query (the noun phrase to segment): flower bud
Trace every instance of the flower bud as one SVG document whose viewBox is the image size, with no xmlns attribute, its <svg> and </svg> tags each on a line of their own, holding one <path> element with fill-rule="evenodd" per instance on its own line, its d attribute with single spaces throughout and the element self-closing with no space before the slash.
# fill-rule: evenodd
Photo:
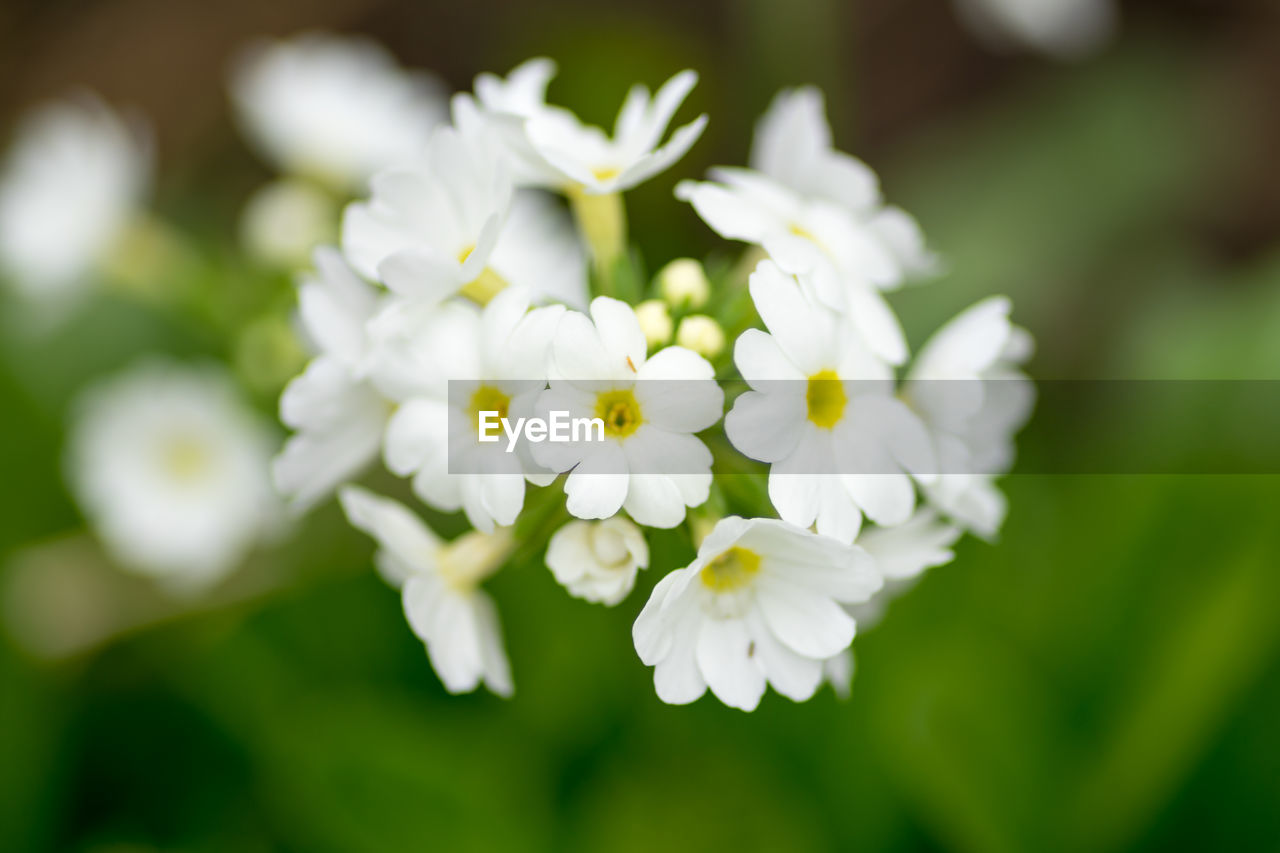
<svg viewBox="0 0 1280 853">
<path fill-rule="evenodd" d="M 314 247 L 335 239 L 338 211 L 332 198 L 306 182 L 290 179 L 281 179 L 268 184 L 256 191 L 242 213 L 240 225 L 242 240 L 249 254 L 265 264 L 286 269 L 302 268 L 308 265 Z"/>
<path fill-rule="evenodd" d="M 676 335 L 676 343 L 680 346 L 685 347 L 707 358 L 712 358 L 724 349 L 726 341 L 723 329 L 713 318 L 705 315 L 690 315 L 682 320 Z"/>
<path fill-rule="evenodd" d="M 705 304 L 710 294 L 710 285 L 702 265 L 694 259 L 684 258 L 671 261 L 658 273 L 661 294 L 671 305 L 698 308 Z"/>
<path fill-rule="evenodd" d="M 660 300 L 647 300 L 636 306 L 635 313 L 643 333 L 650 347 L 655 347 L 669 341 L 673 332 L 673 323 L 666 304 Z"/>
</svg>

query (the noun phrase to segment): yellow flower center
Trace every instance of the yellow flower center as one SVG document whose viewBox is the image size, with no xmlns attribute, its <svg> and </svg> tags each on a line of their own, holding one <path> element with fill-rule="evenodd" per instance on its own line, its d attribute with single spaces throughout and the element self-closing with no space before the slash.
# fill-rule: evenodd
<svg viewBox="0 0 1280 853">
<path fill-rule="evenodd" d="M 490 267 L 486 266 L 481 271 L 477 277 L 463 286 L 459 291 L 462 296 L 470 299 L 480 305 L 485 305 L 495 296 L 508 286 L 508 282 Z M 475 246 L 471 245 L 459 252 L 458 261 L 461 265 L 474 252 Z"/>
<path fill-rule="evenodd" d="M 710 561 L 700 572 L 700 579 L 704 586 L 717 593 L 729 592 L 747 585 L 760 570 L 761 558 L 756 552 L 740 547 L 734 546 Z"/>
<path fill-rule="evenodd" d="M 212 463 L 208 449 L 200 442 L 190 437 L 178 436 L 169 441 L 163 451 L 162 465 L 167 473 L 176 481 L 187 483 L 197 480 L 208 471 Z"/>
<path fill-rule="evenodd" d="M 604 182 L 616 177 L 622 172 L 618 167 L 598 167 L 591 170 L 594 177 L 599 181 Z"/>
<path fill-rule="evenodd" d="M 791 223 L 788 228 L 789 232 L 793 235 L 800 237 L 816 244 L 820 244 L 818 238 L 811 232 L 797 223 Z"/>
<path fill-rule="evenodd" d="M 625 438 L 634 433 L 643 422 L 639 404 L 631 390 L 616 390 L 601 393 L 597 397 L 595 415 L 603 421 L 606 435 L 615 438 Z"/>
<path fill-rule="evenodd" d="M 496 412 L 499 419 L 507 417 L 510 400 L 509 396 L 494 387 L 486 385 L 481 385 L 473 393 L 469 404 L 468 411 L 478 430 L 480 423 L 480 412 Z"/>
<path fill-rule="evenodd" d="M 806 398 L 808 419 L 816 425 L 825 429 L 831 429 L 842 419 L 847 399 L 843 385 L 835 371 L 826 369 L 809 377 Z"/>
</svg>

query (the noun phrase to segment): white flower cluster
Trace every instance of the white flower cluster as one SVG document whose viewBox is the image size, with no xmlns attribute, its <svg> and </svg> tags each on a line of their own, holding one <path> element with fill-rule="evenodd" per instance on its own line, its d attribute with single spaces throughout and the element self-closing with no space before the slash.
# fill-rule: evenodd
<svg viewBox="0 0 1280 853">
<path fill-rule="evenodd" d="M 612 606 L 624 600 L 651 561 L 644 528 L 684 528 L 698 555 L 686 568 L 665 572 L 633 627 L 636 648 L 664 701 L 684 704 L 711 690 L 725 704 L 753 710 L 767 686 L 799 702 L 848 666 L 856 622 L 926 568 L 946 562 L 962 529 L 992 536 L 1005 510 L 992 479 L 1012 461 L 1012 436 L 1028 414 L 1029 394 L 985 392 L 982 381 L 1013 377 L 1029 353 L 1028 337 L 1010 324 L 1007 300 L 982 302 L 940 331 L 909 368 L 906 338 L 883 294 L 940 269 L 910 215 L 883 202 L 875 175 L 861 162 L 833 148 L 820 93 L 808 88 L 780 94 L 758 127 L 751 169 L 716 169 L 710 182 L 682 182 L 676 190 L 720 235 L 758 247 L 748 293 L 766 330 L 748 329 L 737 338 L 733 361 L 750 387 L 724 419 L 724 394 L 712 362 L 725 346 L 723 281 L 712 284 L 696 260 L 675 260 L 655 278 L 653 299 L 637 304 L 618 298 L 615 275 L 629 261 L 621 193 L 671 167 L 701 135 L 706 116 L 666 133 L 697 77 L 681 71 L 654 94 L 638 85 L 626 96 L 611 135 L 544 99 L 555 65 L 535 58 L 503 77 L 480 75 L 473 92 L 453 96 L 451 125 L 436 128 L 421 150 L 372 174 L 368 196 L 346 206 L 339 246 L 315 252 L 315 271 L 300 278 L 298 314 L 315 358 L 281 396 L 281 418 L 294 432 L 275 462 L 275 481 L 299 511 L 337 491 L 350 521 L 377 541 L 380 573 L 401 589 L 407 618 L 449 691 L 514 689 L 495 610 L 482 584 L 558 517 L 573 516 L 546 541 L 545 562 L 554 578 L 576 597 Z M 564 412 L 603 424 L 598 440 L 523 443 L 516 452 L 481 440 L 482 413 L 516 421 Z M 723 422 L 723 434 L 744 455 L 770 464 L 767 505 L 729 507 L 712 473 L 712 447 Z M 349 484 L 379 457 L 433 511 L 463 513 L 473 530 L 446 543 L 405 505 Z M 952 379 L 969 390 L 959 396 L 936 390 Z"/>
<path fill-rule="evenodd" d="M 543 552 L 551 576 L 574 597 L 612 607 L 626 599 L 652 561 L 646 528 L 670 530 L 697 556 L 684 569 L 667 565 L 634 625 L 634 644 L 663 701 L 685 704 L 710 691 L 731 707 L 755 709 L 768 685 L 796 702 L 810 698 L 825 679 L 847 691 L 855 625 L 874 623 L 889 597 L 950 556 L 963 531 L 993 539 L 1007 510 L 994 478 L 1013 465 L 1013 437 L 1029 415 L 1033 394 L 1020 368 L 1032 353 L 1029 334 L 1010 323 L 1010 302 L 997 296 L 973 306 L 938 331 L 914 359 L 886 293 L 941 271 L 912 216 L 884 201 L 874 172 L 833 145 L 821 93 L 809 87 L 780 93 L 757 127 L 749 168 L 715 168 L 707 181 L 681 181 L 674 191 L 720 236 L 749 244 L 749 282 L 683 257 L 666 263 L 647 288 L 629 241 L 622 194 L 674 165 L 703 134 L 706 115 L 668 131 L 698 78 L 683 70 L 653 93 L 639 84 L 626 94 L 611 133 L 545 101 L 555 64 L 537 58 L 447 100 L 433 79 L 401 68 L 385 50 L 365 40 L 309 35 L 252 48 L 234 69 L 232 95 L 249 138 L 283 175 L 249 202 L 243 227 L 258 254 L 313 267 L 297 278 L 298 327 L 312 358 L 280 395 L 280 418 L 293 434 L 269 462 L 270 435 L 225 376 L 213 370 L 148 363 L 87 393 L 72 428 L 67 473 L 82 508 L 115 561 L 185 594 L 210 588 L 280 525 L 277 490 L 297 514 L 336 493 L 351 523 L 377 540 L 379 572 L 401 590 L 407 619 L 449 691 L 513 691 L 495 607 L 481 585 L 518 554 Z M 151 171 L 146 135 L 95 100 L 51 106 L 23 125 L 0 179 L 0 274 L 27 296 L 68 296 L 113 260 L 134 219 Z M 445 543 L 410 508 L 351 484 L 378 459 L 434 512 L 464 514 L 470 531 Z M 548 424 L 561 414 L 600 431 L 565 441 L 486 442 L 486 421 Z M 767 467 L 767 496 L 718 483 L 712 462 L 729 457 L 733 469 Z M 720 380 L 745 380 L 728 414 Z"/>
</svg>

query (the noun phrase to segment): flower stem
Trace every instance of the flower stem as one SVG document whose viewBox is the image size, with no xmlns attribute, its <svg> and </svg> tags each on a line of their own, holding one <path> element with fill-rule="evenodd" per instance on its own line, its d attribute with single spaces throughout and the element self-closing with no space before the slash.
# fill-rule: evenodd
<svg viewBox="0 0 1280 853">
<path fill-rule="evenodd" d="M 624 251 L 627 237 L 627 227 L 625 210 L 620 193 L 598 194 L 588 194 L 580 186 L 568 191 L 569 201 L 580 232 L 589 248 L 603 295 L 613 295 L 613 267 Z"/>
</svg>

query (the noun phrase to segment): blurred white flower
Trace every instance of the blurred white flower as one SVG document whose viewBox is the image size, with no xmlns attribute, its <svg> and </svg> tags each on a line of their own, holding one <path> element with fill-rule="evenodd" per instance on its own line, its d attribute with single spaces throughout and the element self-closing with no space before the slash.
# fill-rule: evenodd
<svg viewBox="0 0 1280 853">
<path fill-rule="evenodd" d="M 277 488 L 289 499 L 294 511 L 304 511 L 358 474 L 376 457 L 393 404 L 368 380 L 368 362 L 370 347 L 366 325 L 384 300 L 376 288 L 357 277 L 335 249 L 323 248 L 315 251 L 315 273 L 303 276 L 299 287 L 299 317 L 309 345 L 317 354 L 303 373 L 290 382 L 280 397 L 280 420 L 296 432 L 273 461 L 272 471 Z"/>
<path fill-rule="evenodd" d="M 413 489 L 426 503 L 443 511 L 464 510 L 471 524 L 483 532 L 514 523 L 524 503 L 526 475 L 545 483 L 526 451 L 511 453 L 502 437 L 492 443 L 479 442 L 480 418 L 485 411 L 513 421 L 531 414 L 536 397 L 546 386 L 548 347 L 565 307 L 557 305 L 529 310 L 529 294 L 525 289 L 509 288 L 490 301 L 482 312 L 460 301 L 432 307 L 396 300 L 372 324 L 381 340 L 373 366 L 375 375 L 398 374 L 397 380 L 384 379 L 384 387 L 397 391 L 400 405 L 388 424 L 384 449 L 386 466 L 399 476 L 413 476 Z"/>
<path fill-rule="evenodd" d="M 865 602 L 845 605 L 845 610 L 855 621 L 860 632 L 864 633 L 879 624 L 889 603 L 909 590 L 926 570 L 948 563 L 955 558 L 951 547 L 962 533 L 960 529 L 939 519 L 936 512 L 929 508 L 921 508 L 907 521 L 895 527 L 874 527 L 863 531 L 856 542 L 873 560 L 877 571 L 883 579 L 883 587 Z M 853 649 L 847 649 L 824 663 L 824 675 L 840 697 L 848 697 L 856 668 Z"/>
<path fill-rule="evenodd" d="M 72 297 L 89 285 L 95 272 L 117 246 L 148 186 L 152 167 L 150 135 L 138 121 L 118 115 L 94 95 L 87 95 L 43 106 L 22 119 L 0 175 L 0 275 L 24 297 L 55 302 Z"/>
<path fill-rule="evenodd" d="M 927 249 L 917 223 L 903 209 L 884 205 L 876 175 L 860 160 L 834 149 L 821 93 L 812 87 L 781 91 L 758 123 L 751 158 L 752 169 L 713 168 L 710 182 L 686 181 L 677 186 L 677 197 L 692 204 L 704 221 L 722 236 L 760 245 L 791 273 L 812 267 L 816 256 L 827 259 L 851 285 L 868 282 L 881 289 L 895 288 L 906 281 L 936 273 L 939 263 Z"/>
<path fill-rule="evenodd" d="M 547 105 L 545 99 L 547 85 L 556 72 L 556 64 L 548 58 L 534 58 L 523 63 L 503 78 L 491 73 L 482 73 L 475 78 L 474 95 L 465 92 L 454 94 L 451 105 L 454 125 L 463 136 L 476 143 L 494 146 L 500 158 L 509 169 L 517 186 L 556 186 L 556 178 L 541 156 L 532 148 L 525 133 L 525 120 L 543 112 L 567 111 Z"/>
<path fill-rule="evenodd" d="M 376 171 L 419 157 L 433 129 L 447 120 L 446 102 L 441 85 L 431 75 L 403 70 L 385 48 L 365 37 L 310 33 L 286 39 L 257 42 L 242 53 L 232 70 L 231 95 L 245 133 L 264 157 L 286 174 L 312 178 L 343 192 L 359 191 Z"/>
<path fill-rule="evenodd" d="M 1077 59 L 1096 52 L 1112 37 L 1117 26 L 1117 11 L 1114 0 L 956 0 L 955 5 L 960 18 L 973 33 L 996 48 L 1019 47 L 1043 53 L 1061 59 Z"/>
<path fill-rule="evenodd" d="M 553 343 L 553 370 L 550 389 L 539 396 L 535 409 L 538 416 L 548 420 L 552 411 L 568 412 L 570 418 L 600 418 L 604 423 L 604 441 L 545 442 L 531 446 L 535 460 L 552 471 L 570 472 L 565 483 L 568 510 L 578 518 L 607 519 L 623 508 L 639 524 L 670 529 L 682 521 L 687 507 L 698 506 L 707 499 L 711 482 L 711 451 L 693 434 L 714 425 L 723 413 L 723 391 L 714 381 L 714 369 L 704 358 L 683 347 L 669 346 L 646 359 L 646 341 L 633 308 L 625 303 L 605 296 L 591 302 L 590 316 L 570 311 L 562 318 Z"/>
<path fill-rule="evenodd" d="M 139 365 L 88 390 L 78 402 L 70 432 L 67 461 L 68 479 L 88 520 L 114 559 L 123 567 L 155 578 L 177 593 L 195 594 L 217 582 L 238 564 L 256 543 L 279 527 L 279 505 L 266 474 L 275 436 L 263 418 L 246 406 L 230 377 L 219 369 L 155 362 Z"/>
<path fill-rule="evenodd" d="M 416 166 L 386 170 L 373 178 L 371 199 L 348 206 L 343 221 L 343 249 L 353 266 L 367 277 L 380 279 L 392 290 L 405 296 L 438 302 L 459 292 L 482 304 L 509 285 L 527 288 L 537 301 L 555 300 L 578 306 L 586 304 L 585 256 L 568 217 L 548 196 L 532 191 L 516 194 L 506 169 L 490 147 L 472 142 L 450 127 L 434 133 L 424 156 Z"/>
<path fill-rule="evenodd" d="M 660 270 L 657 276 L 662 297 L 673 306 L 693 308 L 701 308 L 710 297 L 710 284 L 702 264 L 691 258 L 680 258 L 670 262 Z"/>
<path fill-rule="evenodd" d="M 351 485 L 342 489 L 338 496 L 351 523 L 374 538 L 380 547 L 375 558 L 382 576 L 400 587 L 405 615 L 414 633 L 424 642 L 430 662 L 449 693 L 473 692 L 482 683 L 495 694 L 509 697 L 514 689 L 496 611 L 491 599 L 480 587 L 481 582 L 502 567 L 514 543 L 509 530 L 501 529 L 489 534 L 471 531 L 445 544 L 418 517 L 402 504 Z"/>
<path fill-rule="evenodd" d="M 894 396 L 893 371 L 868 351 L 843 317 L 807 298 L 795 278 L 784 275 L 771 261 L 763 261 L 752 275 L 748 289 L 767 330 L 747 329 L 735 343 L 735 363 L 752 390 L 740 395 L 724 422 L 727 436 L 737 449 L 752 458 L 771 463 L 768 485 L 770 497 L 781 518 L 803 528 L 816 524 L 818 533 L 851 543 L 859 532 L 862 514 L 887 527 L 907 521 L 915 506 L 915 492 L 910 475 L 927 482 L 936 470 L 929 433 L 914 413 Z"/>
<path fill-rule="evenodd" d="M 921 254 L 923 243 L 912 220 L 899 210 L 871 208 L 859 211 L 820 196 L 808 196 L 756 171 L 739 168 L 719 167 L 711 170 L 712 181 L 682 181 L 676 188 L 677 197 L 693 205 L 699 216 L 721 236 L 762 246 L 769 255 L 788 268 L 811 267 L 819 258 L 828 261 L 851 284 L 867 282 L 880 289 L 892 289 L 934 264 L 930 256 Z"/>
<path fill-rule="evenodd" d="M 826 117 L 823 93 L 815 87 L 807 86 L 778 92 L 766 112 L 757 123 L 751 151 L 750 164 L 752 168 L 797 193 L 808 197 L 825 199 L 843 206 L 851 212 L 870 211 L 881 203 L 881 196 L 878 178 L 865 163 L 832 147 L 832 134 Z"/>
<path fill-rule="evenodd" d="M 962 534 L 961 528 L 940 519 L 936 510 L 922 506 L 907 521 L 894 527 L 874 527 L 864 530 L 856 542 L 871 556 L 884 584 L 878 592 L 865 602 L 845 606 L 863 632 L 878 624 L 888 604 L 911 588 L 926 570 L 951 562 L 955 557 L 951 548 Z"/>
<path fill-rule="evenodd" d="M 595 522 L 575 520 L 563 526 L 551 537 L 546 554 L 546 563 L 558 582 L 576 597 L 610 606 L 617 604 L 627 596 L 634 586 L 638 570 L 649 567 L 649 549 L 640 529 L 626 518 L 617 516 L 603 521 Z"/>
<path fill-rule="evenodd" d="M 316 247 L 333 241 L 337 236 L 338 209 L 332 197 L 309 182 L 290 178 L 271 181 L 255 191 L 241 213 L 240 228 L 241 240 L 248 253 L 257 260 L 270 266 L 291 269 L 303 268 L 308 264 Z"/>
<path fill-rule="evenodd" d="M 914 218 L 899 207 L 884 204 L 876 175 L 865 163 L 832 147 L 832 134 L 825 113 L 824 97 L 814 86 L 780 91 L 757 125 L 750 159 L 753 168 L 803 197 L 834 202 L 853 214 L 896 262 L 902 279 L 918 279 L 939 273 L 941 265 L 936 255 L 927 249 L 922 233 Z M 793 238 L 807 236 L 793 231 Z"/>
<path fill-rule="evenodd" d="M 655 667 L 654 683 L 660 700 L 679 705 L 697 700 L 708 687 L 725 705 L 753 711 L 768 685 L 794 701 L 808 700 L 823 680 L 823 663 L 851 645 L 856 623 L 839 605 L 867 600 L 882 584 L 870 558 L 861 550 L 778 520 L 731 517 L 720 520 L 700 545 L 696 558 L 688 567 L 671 572 L 657 584 L 633 628 L 634 644 L 643 663 Z"/>
<path fill-rule="evenodd" d="M 1010 322 L 1011 302 L 1005 297 L 990 297 L 963 311 L 937 331 L 920 352 L 903 385 L 903 397 L 922 418 L 934 436 L 940 476 L 923 488 L 928 500 L 956 522 L 986 538 L 994 537 L 1006 515 L 1006 502 L 994 479 L 1012 466 L 1015 450 L 1013 436 L 1028 421 L 1034 401 L 1034 384 L 1017 367 L 1030 357 L 1033 346 L 1029 333 Z"/>
</svg>

